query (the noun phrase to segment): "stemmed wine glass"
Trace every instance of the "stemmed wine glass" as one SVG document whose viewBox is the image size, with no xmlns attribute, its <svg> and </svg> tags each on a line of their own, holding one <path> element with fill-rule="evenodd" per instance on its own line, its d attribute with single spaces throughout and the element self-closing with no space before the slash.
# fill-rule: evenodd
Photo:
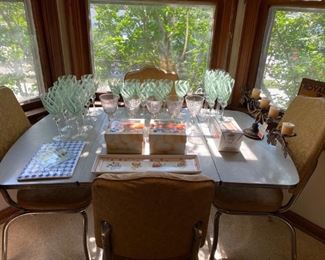
<svg viewBox="0 0 325 260">
<path fill-rule="evenodd" d="M 52 137 L 53 141 L 60 141 L 64 139 L 63 135 L 62 130 L 61 124 L 64 119 L 62 115 L 62 111 L 63 107 L 52 94 L 54 92 L 49 92 L 40 96 L 42 103 L 44 107 L 49 113 L 52 117 L 55 122 L 59 135 Z"/>
<path fill-rule="evenodd" d="M 193 94 L 194 95 L 189 95 L 185 97 L 187 107 L 190 114 L 190 121 L 192 125 L 192 129 L 190 133 L 190 136 L 194 136 L 195 134 L 195 130 L 194 132 L 195 126 L 195 122 L 196 116 L 200 113 L 201 107 L 202 109 L 204 99 L 203 97 L 199 95 Z"/>
<path fill-rule="evenodd" d="M 116 112 L 118 104 L 119 96 L 113 94 L 107 93 L 108 94 L 103 94 L 99 96 L 100 101 L 104 111 L 108 116 L 108 128 L 110 127 L 111 123 L 111 119 L 114 113 Z"/>
<path fill-rule="evenodd" d="M 224 71 L 220 70 L 207 70 L 205 74 L 204 83 L 205 91 L 207 99 L 207 103 L 208 101 L 210 108 L 210 112 L 211 110 L 211 105 L 214 105 L 215 100 L 218 99 L 218 103 L 219 103 L 222 109 L 221 118 L 219 119 L 223 122 L 224 118 L 223 116 L 225 107 L 226 107 L 232 92 L 232 89 L 234 85 L 234 80 L 230 75 L 230 74 Z"/>
<path fill-rule="evenodd" d="M 156 81 L 151 79 L 146 79 L 148 80 L 144 80 L 138 89 L 138 96 L 140 97 L 141 101 L 141 113 L 144 117 L 145 115 L 145 109 L 147 106 L 147 99 L 152 96 L 154 96 L 156 87 Z"/>
<path fill-rule="evenodd" d="M 204 81 L 204 89 L 206 100 L 208 104 L 210 112 L 210 118 L 212 115 L 212 111 L 215 105 L 215 102 L 218 97 L 219 92 L 218 71 L 211 70 L 207 70 L 205 74 Z M 217 107 L 217 115 L 218 113 L 218 105 Z"/>
<path fill-rule="evenodd" d="M 222 109 L 220 120 L 220 121 L 224 121 L 224 112 L 225 108 L 227 105 L 231 95 L 234 84 L 234 79 L 231 78 L 229 74 L 225 73 L 223 76 L 221 83 L 222 87 L 219 92 L 218 100 Z"/>
<path fill-rule="evenodd" d="M 175 91 L 177 96 L 183 98 L 185 97 L 188 92 L 190 88 L 189 82 L 186 80 L 179 80 L 175 81 Z"/>
</svg>

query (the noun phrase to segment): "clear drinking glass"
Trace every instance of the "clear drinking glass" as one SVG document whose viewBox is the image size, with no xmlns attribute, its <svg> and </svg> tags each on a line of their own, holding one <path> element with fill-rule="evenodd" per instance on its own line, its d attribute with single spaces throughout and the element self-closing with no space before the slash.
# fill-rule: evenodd
<svg viewBox="0 0 325 260">
<path fill-rule="evenodd" d="M 167 105 L 168 111 L 171 116 L 171 118 L 177 118 L 179 115 L 183 105 L 183 100 L 185 100 L 181 97 L 175 96 L 168 96 L 166 102 L 167 100 Z"/>
<path fill-rule="evenodd" d="M 125 98 L 124 103 L 129 115 L 132 117 L 135 117 L 139 110 L 141 102 L 141 99 L 137 97 L 132 97 L 134 98 L 126 99 Z"/>
<path fill-rule="evenodd" d="M 146 103 L 147 107 L 148 110 L 151 115 L 152 113 L 153 118 L 157 118 L 157 116 L 159 113 L 161 109 L 163 101 L 154 99 L 153 98 L 149 98 Z"/>
<path fill-rule="evenodd" d="M 108 127 L 110 127 L 110 122 L 113 115 L 116 112 L 118 104 L 119 96 L 113 94 L 107 93 L 109 94 L 103 94 L 99 96 L 100 101 L 104 111 L 108 116 Z"/>
<path fill-rule="evenodd" d="M 195 95 L 188 95 L 186 98 L 186 104 L 192 118 L 195 118 L 199 113 L 203 105 L 204 98 L 201 96 L 197 95 L 193 94 Z"/>
<path fill-rule="evenodd" d="M 193 94 L 195 95 L 190 95 L 186 96 L 186 103 L 188 110 L 190 114 L 190 122 L 192 125 L 190 135 L 191 136 L 195 135 L 195 120 L 197 115 L 199 114 L 204 102 L 204 97 L 197 95 Z"/>
</svg>

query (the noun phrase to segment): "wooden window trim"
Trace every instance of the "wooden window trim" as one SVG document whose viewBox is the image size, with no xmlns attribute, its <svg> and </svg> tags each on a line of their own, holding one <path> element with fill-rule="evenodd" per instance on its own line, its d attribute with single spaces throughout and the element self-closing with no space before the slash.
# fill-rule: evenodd
<svg viewBox="0 0 325 260">
<path fill-rule="evenodd" d="M 255 85 L 258 69 L 259 64 L 260 56 L 262 52 L 263 48 L 264 33 L 266 30 L 267 22 L 270 9 L 275 6 L 280 7 L 291 7 L 306 8 L 310 8 L 325 9 L 325 1 L 319 2 L 311 1 L 305 2 L 307 1 L 299 1 L 267 0 L 261 7 L 260 19 L 259 20 L 260 22 L 256 32 L 254 43 L 255 43 L 253 48 L 254 50 L 251 61 L 250 66 L 250 71 L 248 77 L 247 85 L 253 88 Z"/>
<path fill-rule="evenodd" d="M 64 74 L 64 67 L 62 51 L 61 40 L 58 16 L 57 7 L 56 1 L 50 0 L 30 0 L 31 2 L 32 12 L 35 25 L 35 28 L 39 51 L 40 59 L 42 69 L 45 91 L 49 88 L 58 77 Z"/>
<path fill-rule="evenodd" d="M 240 107 L 240 99 L 244 91 L 254 88 L 256 80 L 260 57 L 262 51 L 264 35 L 266 31 L 267 21 L 270 8 L 276 6 L 306 8 L 310 8 L 325 9 L 325 1 L 313 1 L 291 0 L 267 0 L 263 1 L 255 0 L 246 1 L 246 11 L 243 26 L 243 30 L 239 55 L 240 58 L 237 65 L 235 89 L 234 90 L 232 102 L 232 107 Z"/>
<path fill-rule="evenodd" d="M 64 67 L 60 33 L 57 6 L 56 1 L 50 0 L 30 0 L 30 5 L 35 29 L 39 55 L 44 88 L 45 91 L 52 86 L 53 82 L 57 80 L 58 76 L 64 75 Z M 32 122 L 45 113 L 39 97 L 22 102 L 21 105 L 26 114 L 31 120 Z"/>
</svg>

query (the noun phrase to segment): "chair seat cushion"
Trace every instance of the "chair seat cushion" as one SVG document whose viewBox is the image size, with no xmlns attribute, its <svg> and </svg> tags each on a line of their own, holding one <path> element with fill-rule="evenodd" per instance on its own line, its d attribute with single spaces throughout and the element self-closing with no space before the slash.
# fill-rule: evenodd
<svg viewBox="0 0 325 260">
<path fill-rule="evenodd" d="M 29 189 L 19 190 L 17 193 L 17 201 L 20 206 L 27 209 L 32 210 L 55 210 L 72 209 L 70 210 L 85 208 L 90 204 L 91 200 L 91 187 L 75 187 L 63 188 L 59 188 L 51 188 Z"/>
<path fill-rule="evenodd" d="M 213 204 L 214 204 L 217 209 L 233 211 L 242 212 L 240 211 L 253 212 L 274 212 L 278 210 L 281 206 L 283 198 L 283 194 L 281 189 L 244 187 L 226 186 L 216 186 L 216 192 Z"/>
</svg>

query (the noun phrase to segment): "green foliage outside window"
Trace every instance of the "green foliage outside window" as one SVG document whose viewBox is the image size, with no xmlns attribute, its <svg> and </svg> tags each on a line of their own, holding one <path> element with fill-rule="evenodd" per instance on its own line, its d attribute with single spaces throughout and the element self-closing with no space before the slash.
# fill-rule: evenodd
<svg viewBox="0 0 325 260">
<path fill-rule="evenodd" d="M 4 2 L 0 1 L 0 86 L 6 86 L 12 89 L 17 96 L 18 100 L 22 101 L 39 95 L 34 68 L 31 38 L 26 18 L 24 3 L 22 2 L 10 2 L 6 1 Z"/>
<path fill-rule="evenodd" d="M 198 6 L 192 7 L 185 6 L 149 5 L 92 4 L 91 9 L 94 66 L 96 76 L 104 85 L 109 78 L 122 78 L 126 72 L 147 65 L 153 65 L 171 71 L 176 71 L 180 78 L 189 80 L 193 88 L 197 88 L 202 82 L 204 73 L 209 65 L 213 20 L 214 8 Z"/>
<path fill-rule="evenodd" d="M 267 51 L 266 61 L 262 85 L 263 90 L 267 96 L 271 97 L 275 103 L 285 108 L 288 104 L 297 94 L 302 78 L 310 78 L 316 80 L 325 81 L 325 11 L 306 12 L 282 10 L 277 10 L 275 14 L 274 22 L 271 33 L 269 45 Z"/>
</svg>

